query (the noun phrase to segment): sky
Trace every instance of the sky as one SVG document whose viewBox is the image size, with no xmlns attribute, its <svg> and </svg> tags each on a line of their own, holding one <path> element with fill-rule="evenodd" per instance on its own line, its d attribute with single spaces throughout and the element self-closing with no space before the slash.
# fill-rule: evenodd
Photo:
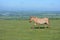
<svg viewBox="0 0 60 40">
<path fill-rule="evenodd" d="M 60 0 L 0 0 L 0 10 L 33 10 L 46 11 L 60 11 Z"/>
</svg>

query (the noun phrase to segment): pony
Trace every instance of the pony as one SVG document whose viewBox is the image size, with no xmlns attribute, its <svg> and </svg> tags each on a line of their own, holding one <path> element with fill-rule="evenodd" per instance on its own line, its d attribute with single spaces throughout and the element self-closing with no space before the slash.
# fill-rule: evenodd
<svg viewBox="0 0 60 40">
<path fill-rule="evenodd" d="M 33 20 L 35 26 L 38 24 L 39 25 L 45 24 L 48 25 L 48 29 L 49 27 L 49 18 L 38 18 L 34 16 L 31 16 L 29 20 L 30 24 Z M 33 29 L 34 27 L 34 26 L 32 27 Z"/>
</svg>

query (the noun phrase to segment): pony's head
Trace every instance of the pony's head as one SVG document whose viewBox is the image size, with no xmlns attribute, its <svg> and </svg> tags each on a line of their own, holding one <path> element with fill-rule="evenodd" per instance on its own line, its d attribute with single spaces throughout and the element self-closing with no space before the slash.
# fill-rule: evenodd
<svg viewBox="0 0 60 40">
<path fill-rule="evenodd" d="M 29 20 L 30 24 L 36 17 L 35 16 L 31 16 Z"/>
</svg>

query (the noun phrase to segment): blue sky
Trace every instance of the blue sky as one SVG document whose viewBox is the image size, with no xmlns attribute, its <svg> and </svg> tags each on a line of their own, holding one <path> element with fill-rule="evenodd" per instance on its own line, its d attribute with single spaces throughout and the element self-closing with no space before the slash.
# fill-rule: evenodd
<svg viewBox="0 0 60 40">
<path fill-rule="evenodd" d="M 47 11 L 60 11 L 60 0 L 0 0 L 0 10 L 34 10 Z"/>
</svg>

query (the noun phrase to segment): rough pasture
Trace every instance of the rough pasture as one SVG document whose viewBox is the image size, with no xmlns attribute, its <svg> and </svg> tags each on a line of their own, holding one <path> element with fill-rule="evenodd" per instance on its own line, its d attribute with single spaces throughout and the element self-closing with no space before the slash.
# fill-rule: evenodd
<svg viewBox="0 0 60 40">
<path fill-rule="evenodd" d="M 31 26 L 33 25 L 30 24 L 28 20 L 0 20 L 0 40 L 60 40 L 60 20 L 50 20 L 50 28 L 48 29 L 49 28 L 45 29 L 33 29 L 35 30 L 31 29 Z"/>
</svg>

